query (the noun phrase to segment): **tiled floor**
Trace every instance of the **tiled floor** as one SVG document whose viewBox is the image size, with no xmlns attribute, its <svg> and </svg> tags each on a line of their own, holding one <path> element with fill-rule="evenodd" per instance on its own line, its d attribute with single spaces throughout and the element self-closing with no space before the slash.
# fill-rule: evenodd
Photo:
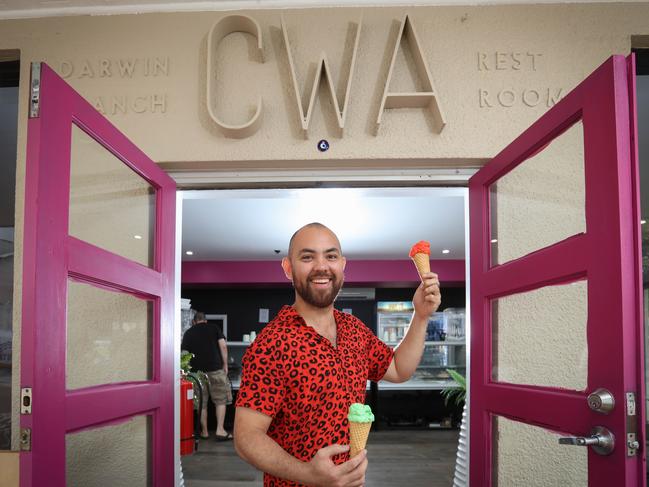
<svg viewBox="0 0 649 487">
<path fill-rule="evenodd" d="M 453 472 L 458 436 L 458 431 L 435 430 L 433 431 L 387 431 L 371 432 L 368 447 L 369 465 L 366 477 L 366 487 L 391 487 L 403 485 L 410 487 L 449 487 L 452 483 Z M 186 487 L 258 487 L 262 485 L 262 474 L 241 460 L 234 451 L 232 442 L 217 443 L 211 440 L 201 440 L 199 450 L 190 456 L 183 457 L 183 470 Z"/>
</svg>

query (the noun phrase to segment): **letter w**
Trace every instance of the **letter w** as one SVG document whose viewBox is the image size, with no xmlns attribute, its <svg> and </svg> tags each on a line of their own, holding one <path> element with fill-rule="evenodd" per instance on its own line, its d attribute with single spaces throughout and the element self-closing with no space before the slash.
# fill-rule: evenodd
<svg viewBox="0 0 649 487">
<path fill-rule="evenodd" d="M 118 64 L 120 75 L 123 79 L 126 75 L 130 78 L 132 77 L 135 65 L 135 61 L 131 59 L 123 60 L 119 58 Z"/>
<path fill-rule="evenodd" d="M 349 99 L 350 89 L 354 71 L 362 24 L 361 18 L 356 25 L 356 32 L 354 45 L 351 60 L 349 67 L 349 73 L 346 88 L 344 94 L 344 101 L 341 109 L 335 91 L 332 73 L 326 54 L 322 52 L 319 59 L 308 105 L 306 112 L 304 110 L 297 80 L 295 66 L 291 52 L 285 20 L 282 15 L 281 20 L 281 24 L 285 46 L 287 53 L 295 95 L 299 112 L 301 125 L 304 137 L 308 139 L 308 129 L 313 111 L 318 90 L 324 72 L 331 99 L 336 112 L 336 115 L 341 138 L 343 135 L 344 127 Z"/>
</svg>

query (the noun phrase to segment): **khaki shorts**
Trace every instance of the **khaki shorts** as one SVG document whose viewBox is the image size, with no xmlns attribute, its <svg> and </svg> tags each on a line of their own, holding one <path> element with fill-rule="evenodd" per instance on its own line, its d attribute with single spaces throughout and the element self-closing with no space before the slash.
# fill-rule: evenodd
<svg viewBox="0 0 649 487">
<path fill-rule="evenodd" d="M 207 408 L 208 392 L 215 406 L 232 404 L 232 390 L 230 382 L 223 369 L 206 373 L 209 382 L 206 389 L 205 384 L 203 384 L 202 407 L 203 409 Z"/>
</svg>

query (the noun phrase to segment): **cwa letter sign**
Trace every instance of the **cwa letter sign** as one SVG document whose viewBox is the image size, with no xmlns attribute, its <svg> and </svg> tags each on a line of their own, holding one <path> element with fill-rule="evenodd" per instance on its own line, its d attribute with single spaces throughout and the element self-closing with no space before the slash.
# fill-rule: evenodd
<svg viewBox="0 0 649 487">
<path fill-rule="evenodd" d="M 433 129 L 439 133 L 445 127 L 445 120 L 428 65 L 422 52 L 417 34 L 407 13 L 401 21 L 399 33 L 392 49 L 392 57 L 385 81 L 384 87 L 375 127 L 375 135 L 377 135 L 384 110 L 396 108 L 428 108 L 431 112 L 434 122 Z M 223 38 L 234 32 L 248 33 L 257 39 L 257 49 L 263 64 L 263 42 L 261 28 L 255 19 L 242 15 L 229 15 L 219 20 L 211 29 L 208 38 L 206 94 L 209 115 L 227 138 L 246 138 L 254 134 L 261 127 L 263 112 L 263 99 L 259 97 L 255 113 L 245 124 L 235 125 L 226 123 L 219 118 L 213 105 L 214 95 L 213 84 L 217 74 L 211 70 L 216 49 Z M 288 28 L 282 15 L 281 23 L 284 45 L 289 63 L 292 85 L 303 135 L 307 138 L 311 117 L 319 91 L 320 81 L 324 77 L 336 116 L 340 136 L 343 137 L 350 93 L 362 28 L 362 18 L 357 21 L 355 30 L 354 45 L 349 67 L 349 76 L 341 104 L 336 96 L 330 64 L 324 51 L 316 63 L 316 73 L 306 111 L 302 103 L 302 95 L 299 91 L 295 67 L 288 37 Z M 395 66 L 398 49 L 405 37 L 408 41 L 424 92 L 389 92 L 389 86 Z"/>
</svg>

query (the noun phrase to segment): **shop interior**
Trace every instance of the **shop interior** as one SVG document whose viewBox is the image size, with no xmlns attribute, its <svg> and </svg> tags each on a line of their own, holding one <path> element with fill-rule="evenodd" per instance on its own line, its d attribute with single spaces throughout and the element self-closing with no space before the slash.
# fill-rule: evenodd
<svg viewBox="0 0 649 487">
<path fill-rule="evenodd" d="M 410 246 L 421 239 L 431 242 L 431 269 L 440 273 L 442 304 L 429 323 L 421 365 L 410 380 L 402 384 L 368 383 L 366 400 L 375 414 L 374 431 L 383 434 L 388 442 L 398 441 L 396 437 L 415 430 L 433 444 L 439 431 L 456 442 L 464 403 L 444 400 L 442 390 L 458 386 L 449 374 L 449 369 L 466 377 L 467 363 L 466 223 L 466 188 L 390 188 L 384 187 L 330 188 L 221 190 L 184 192 L 182 215 L 182 298 L 187 308 L 183 312 L 183 330 L 188 328 L 194 310 L 206 313 L 208 321 L 222 327 L 227 339 L 230 377 L 235 399 L 239 385 L 242 356 L 255 337 L 283 305 L 294 303 L 294 290 L 281 271 L 280 262 L 293 232 L 306 223 L 318 221 L 330 227 L 339 237 L 347 263 L 344 286 L 335 303 L 337 309 L 351 313 L 362 320 L 376 335 L 391 346 L 396 346 L 406 331 L 412 312 L 412 297 L 419 282 L 417 271 L 408 256 Z M 247 465 L 239 464 L 240 471 L 215 472 L 218 480 L 230 480 L 249 473 Z M 198 456 L 182 459 L 188 480 L 193 480 L 193 466 Z M 208 409 L 208 426 L 213 433 L 216 424 L 214 406 L 210 403 Z M 234 417 L 234 406 L 228 406 L 225 428 L 231 430 Z M 453 450 L 444 463 L 445 479 L 452 472 Z M 201 440 L 197 452 L 211 452 L 214 445 Z M 230 453 L 227 446 L 214 454 L 221 458 Z"/>
<path fill-rule="evenodd" d="M 355 315 L 386 343 L 395 346 L 404 335 L 412 312 L 412 297 L 418 283 L 418 275 L 408 256 L 410 245 L 419 240 L 430 240 L 432 269 L 439 260 L 455 267 L 452 271 L 441 270 L 443 300 L 439 312 L 430 320 L 422 362 L 413 379 L 403 384 L 380 383 L 368 387 L 368 401 L 378 413 L 377 427 L 416 427 L 430 429 L 456 426 L 461 418 L 461 406 L 444 404 L 440 391 L 455 384 L 446 369 L 453 369 L 466 376 L 466 361 L 465 222 L 465 188 L 313 188 L 307 189 L 235 190 L 199 192 L 196 199 L 185 199 L 183 205 L 183 271 L 182 298 L 190 300 L 192 310 L 202 311 L 223 326 L 227 338 L 231 379 L 235 393 L 239 382 L 241 358 L 251 340 L 284 305 L 293 303 L 294 292 L 290 283 L 281 273 L 280 263 L 293 232 L 306 223 L 319 220 L 338 233 L 348 264 L 345 284 L 335 304 L 338 309 Z M 214 282 L 192 282 L 197 266 L 213 270 Z M 370 277 L 354 271 L 359 264 L 372 266 L 375 270 Z"/>
</svg>

